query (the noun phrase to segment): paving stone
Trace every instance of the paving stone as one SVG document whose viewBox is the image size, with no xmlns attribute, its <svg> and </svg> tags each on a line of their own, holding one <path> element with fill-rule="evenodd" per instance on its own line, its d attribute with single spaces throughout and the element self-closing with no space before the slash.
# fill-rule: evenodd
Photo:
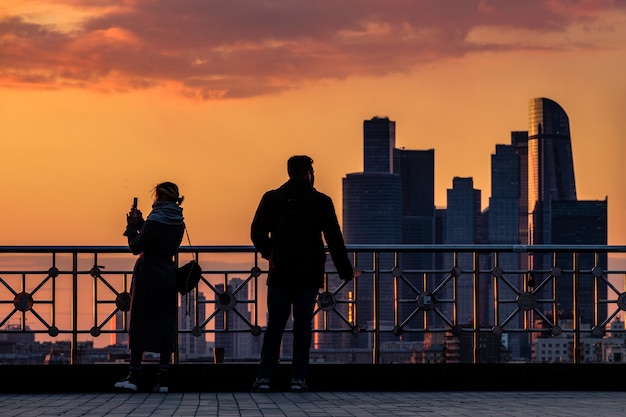
<svg viewBox="0 0 626 417">
<path fill-rule="evenodd" d="M 0 416 L 40 417 L 44 416 L 81 417 L 153 417 L 170 416 L 193 417 L 276 417 L 280 416 L 327 417 L 354 417 L 425 416 L 432 417 L 459 416 L 484 417 L 489 416 L 506 417 L 521 416 L 596 417 L 626 415 L 626 392 L 617 391 L 535 392 L 491 392 L 477 391 L 439 392 L 319 392 L 296 393 L 286 392 L 258 393 L 236 392 L 231 393 L 219 392 L 152 394 L 95 393 L 81 394 L 0 394 Z"/>
</svg>

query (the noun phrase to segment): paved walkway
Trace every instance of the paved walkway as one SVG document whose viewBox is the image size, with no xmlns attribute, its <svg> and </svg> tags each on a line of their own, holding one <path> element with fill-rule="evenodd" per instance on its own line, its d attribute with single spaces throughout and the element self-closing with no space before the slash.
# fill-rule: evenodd
<svg viewBox="0 0 626 417">
<path fill-rule="evenodd" d="M 581 417 L 626 416 L 626 392 L 483 392 L 438 392 L 339 392 L 277 393 L 215 392 L 154 394 L 94 393 L 48 394 L 0 394 L 0 417 L 71 416 L 143 417 L 172 416 L 251 416 L 311 416 L 315 417 L 426 416 L 433 417 L 448 416 L 461 417 L 502 416 Z"/>
</svg>

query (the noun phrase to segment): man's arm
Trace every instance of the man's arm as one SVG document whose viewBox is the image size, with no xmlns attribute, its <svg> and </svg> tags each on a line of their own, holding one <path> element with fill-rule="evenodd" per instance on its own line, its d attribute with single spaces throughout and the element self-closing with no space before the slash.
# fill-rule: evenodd
<svg viewBox="0 0 626 417">
<path fill-rule="evenodd" d="M 271 199 L 269 193 L 265 193 L 261 200 L 257 209 L 251 225 L 251 240 L 256 249 L 260 252 L 262 257 L 266 259 L 269 259 L 271 251 L 271 241 L 270 237 L 271 225 Z"/>
<path fill-rule="evenodd" d="M 332 200 L 327 196 L 325 196 L 325 204 L 322 211 L 323 215 L 323 229 L 324 237 L 334 264 L 341 279 L 345 280 L 349 280 L 353 278 L 353 269 L 352 264 L 348 256 L 343 237 L 340 228 Z"/>
</svg>

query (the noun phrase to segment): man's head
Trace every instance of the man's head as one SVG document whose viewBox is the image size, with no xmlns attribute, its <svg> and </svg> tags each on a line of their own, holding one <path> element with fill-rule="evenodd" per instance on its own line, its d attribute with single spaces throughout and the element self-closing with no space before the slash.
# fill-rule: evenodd
<svg viewBox="0 0 626 417">
<path fill-rule="evenodd" d="M 297 155 L 289 158 L 287 165 L 288 174 L 290 178 L 305 178 L 309 180 L 313 185 L 314 177 L 314 171 L 312 166 L 313 160 L 309 156 L 301 155 Z"/>
</svg>

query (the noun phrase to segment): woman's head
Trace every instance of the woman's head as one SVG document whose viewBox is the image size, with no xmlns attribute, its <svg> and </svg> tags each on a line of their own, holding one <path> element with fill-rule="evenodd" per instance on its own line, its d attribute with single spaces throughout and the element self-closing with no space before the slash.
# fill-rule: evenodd
<svg viewBox="0 0 626 417">
<path fill-rule="evenodd" d="M 154 189 L 155 199 L 157 201 L 167 201 L 174 202 L 179 205 L 183 202 L 184 196 L 179 196 L 179 190 L 177 185 L 171 182 L 162 182 L 164 183 L 157 184 Z"/>
</svg>

